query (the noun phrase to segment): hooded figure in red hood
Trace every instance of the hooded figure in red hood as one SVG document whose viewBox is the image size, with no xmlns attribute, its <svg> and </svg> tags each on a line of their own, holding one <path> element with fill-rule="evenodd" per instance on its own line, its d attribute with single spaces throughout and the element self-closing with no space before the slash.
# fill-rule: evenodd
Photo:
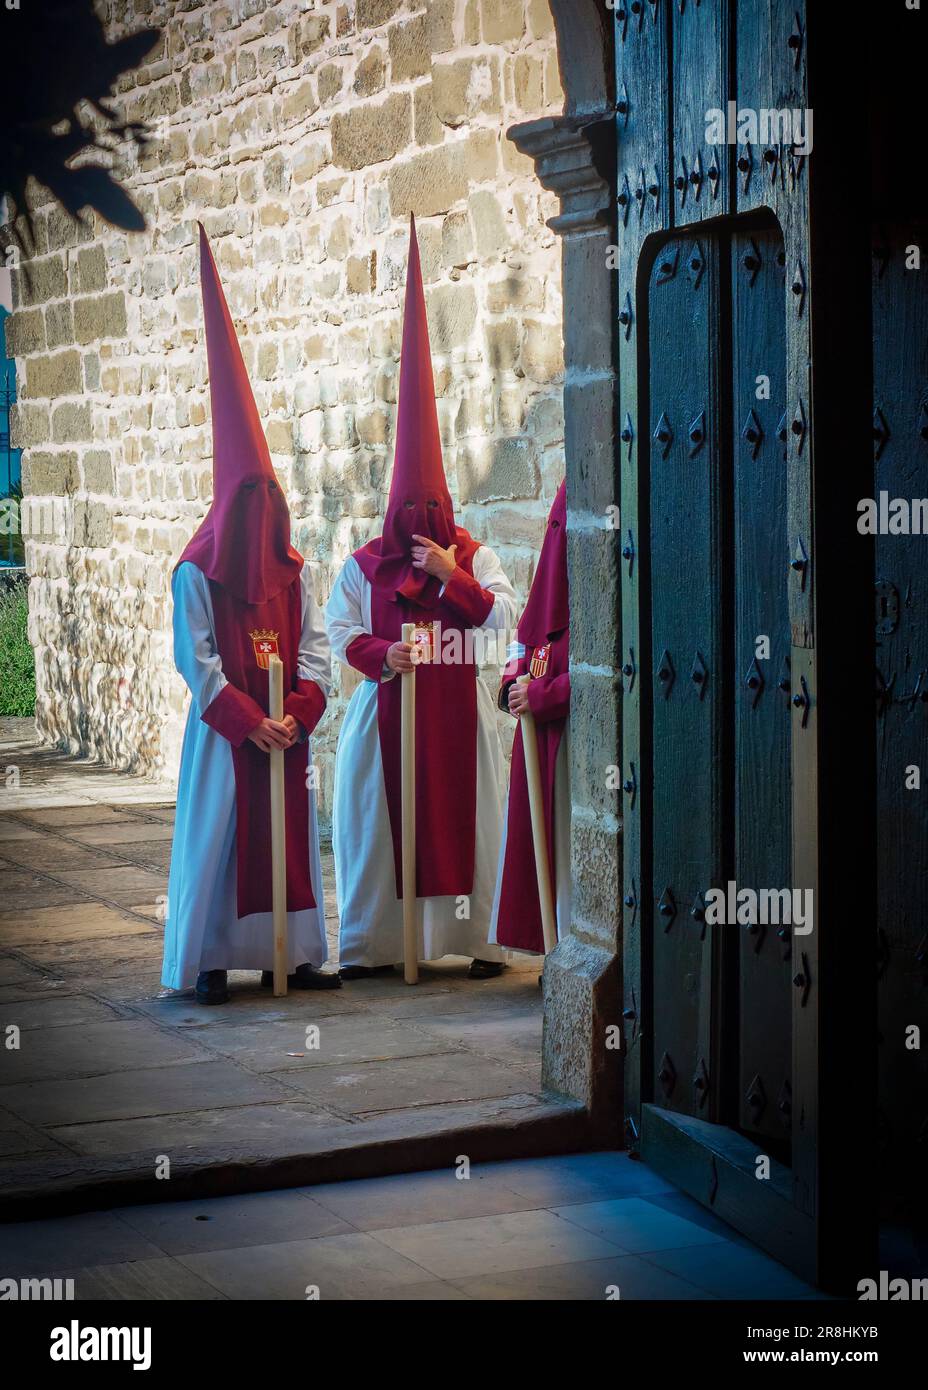
<svg viewBox="0 0 928 1390">
<path fill-rule="evenodd" d="M 332 652 L 366 678 L 353 695 L 342 728 L 337 755 L 333 835 L 340 920 L 340 962 L 344 979 L 389 969 L 402 958 L 402 872 L 400 846 L 400 673 L 412 666 L 410 647 L 401 641 L 403 623 L 415 622 L 420 646 L 432 658 L 416 667 L 416 773 L 417 891 L 420 919 L 420 959 L 431 960 L 449 954 L 473 957 L 473 977 L 498 973 L 504 956 L 486 943 L 501 828 L 501 753 L 490 695 L 475 665 L 475 633 L 506 633 L 514 619 L 514 593 L 494 553 L 457 525 L 442 460 L 420 260 L 413 221 L 410 236 L 393 472 L 382 533 L 347 558 L 326 608 Z"/>
<path fill-rule="evenodd" d="M 270 857 L 269 752 L 273 747 L 285 749 L 287 891 L 291 986 L 307 988 L 336 987 L 338 977 L 318 971 L 327 954 L 309 736 L 324 711 L 330 683 L 330 656 L 307 565 L 290 543 L 290 512 L 275 474 L 210 246 L 200 225 L 200 267 L 208 357 L 213 437 L 213 500 L 208 513 L 180 557 L 173 574 L 175 663 L 193 695 L 182 752 L 168 894 L 163 984 L 183 990 L 195 984 L 200 1003 L 226 1002 L 228 969 L 262 969 L 268 985 L 273 951 Z M 268 664 L 275 653 L 284 665 L 284 720 L 268 718 Z"/>
<path fill-rule="evenodd" d="M 569 603 L 566 540 L 566 484 L 561 483 L 552 506 L 537 567 L 526 607 L 518 625 L 518 650 L 504 673 L 499 704 L 518 718 L 528 709 L 535 720 L 551 882 L 556 901 L 558 937 L 569 927 L 570 879 L 569 850 L 570 810 L 569 763 L 567 730 L 570 700 L 569 653 Z M 521 726 L 513 744 L 505 840 L 493 912 L 491 940 L 512 949 L 536 953 L 545 951 L 535 863 Z M 532 678 L 527 687 L 516 684 L 518 676 L 528 673 Z"/>
</svg>

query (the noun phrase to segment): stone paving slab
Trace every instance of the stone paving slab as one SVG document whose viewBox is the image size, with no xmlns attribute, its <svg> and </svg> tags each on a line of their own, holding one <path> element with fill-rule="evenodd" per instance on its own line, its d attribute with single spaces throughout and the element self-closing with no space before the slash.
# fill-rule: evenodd
<svg viewBox="0 0 928 1390">
<path fill-rule="evenodd" d="M 67 1151 L 53 1136 L 46 1131 L 38 1130 L 7 1110 L 0 1109 L 0 1157 L 9 1159 L 22 1157 L 29 1154 L 54 1153 L 62 1154 Z"/>
<path fill-rule="evenodd" d="M 4 929 L 0 938 L 3 945 L 17 945 L 22 940 L 32 940 L 36 935 L 36 926 L 47 925 L 74 935 L 68 920 L 72 909 L 77 914 L 80 905 L 73 887 L 51 877 L 8 865 L 0 870 L 0 900 L 4 903 L 16 902 L 22 904 L 18 910 L 0 912 L 0 923 Z M 21 932 L 24 927 L 29 934 L 23 938 Z M 61 909 L 69 909 L 68 915 Z"/>
<path fill-rule="evenodd" d="M 355 1011 L 338 1017 L 318 1011 L 311 1002 L 307 1014 L 298 1017 L 291 1013 L 275 1020 L 263 1019 L 246 1027 L 232 1018 L 224 1025 L 211 1023 L 196 1031 L 198 1039 L 204 1046 L 229 1056 L 252 1071 L 286 1073 L 282 1079 L 292 1081 L 292 1075 L 307 1068 L 329 1068 L 319 1089 L 341 1085 L 336 1079 L 345 1063 L 369 1065 L 389 1059 L 404 1059 L 437 1054 L 435 1039 L 390 1020 Z M 307 1045 L 306 1028 L 318 1027 L 318 1044 L 314 1036 Z M 455 1049 L 445 1044 L 449 1052 Z"/>
<path fill-rule="evenodd" d="M 425 1172 L 202 1200 L 179 1201 L 6 1226 L 4 1232 L 14 1275 L 73 1278 L 75 1299 L 119 1300 L 232 1298 L 239 1300 L 305 1300 L 312 1289 L 324 1301 L 602 1301 L 617 1295 L 621 1300 L 812 1299 L 823 1297 L 773 1260 L 739 1241 L 734 1233 L 636 1161 L 613 1151 L 509 1162 L 473 1162 L 465 1178 L 454 1159 Z M 717 1229 L 710 1243 L 694 1244 L 686 1214 L 692 1208 Z M 668 1228 L 658 1224 L 672 1200 L 682 1203 L 674 1233 L 686 1244 L 667 1247 Z M 539 1196 L 583 1191 L 595 1193 L 557 1211 Z M 625 1209 L 608 1236 L 599 1232 L 603 1205 Z M 615 1242 L 619 1230 L 639 1253 L 627 1254 Z M 651 1197 L 627 1196 L 630 1188 L 649 1189 Z M 530 1188 L 537 1195 L 529 1200 L 518 1189 Z"/>
<path fill-rule="evenodd" d="M 0 1104 L 34 1124 L 51 1129 L 68 1124 L 86 1125 L 95 1122 L 202 1110 L 281 1099 L 280 1090 L 227 1063 L 208 1061 L 190 1061 L 180 1066 L 160 1066 L 74 1078 L 38 1081 L 30 1084 L 0 1086 Z"/>
<path fill-rule="evenodd" d="M 177 1202 L 122 1208 L 119 1213 L 120 1219 L 162 1250 L 173 1256 L 192 1254 L 211 1250 L 237 1248 L 347 1233 L 354 1229 L 352 1225 L 316 1201 L 308 1193 L 268 1192 L 211 1199 L 195 1211 L 188 1202 Z"/>
<path fill-rule="evenodd" d="M 56 877 L 64 883 L 124 907 L 132 907 L 138 903 L 148 902 L 159 893 L 166 893 L 166 875 L 132 865 L 116 865 L 108 864 L 103 867 L 73 869 L 67 867 L 56 871 Z"/>
<path fill-rule="evenodd" d="M 71 826 L 68 832 L 70 838 L 88 846 L 99 845 L 110 848 L 126 845 L 143 846 L 162 841 L 170 842 L 173 835 L 173 818 L 156 823 L 135 819 L 122 822 Z"/>
<path fill-rule="evenodd" d="M 468 1298 L 495 1301 L 604 1301 L 608 1289 L 618 1289 L 621 1300 L 711 1301 L 715 1297 L 708 1292 L 657 1268 L 647 1261 L 635 1256 L 615 1256 L 610 1258 L 524 1268 L 454 1279 L 449 1286 L 456 1289 Z"/>
<path fill-rule="evenodd" d="M 723 1238 L 718 1233 L 689 1221 L 654 1204 L 645 1198 L 623 1196 L 618 1199 L 551 1208 L 556 1215 L 619 1245 L 628 1254 L 671 1248 L 711 1244 Z"/>
<path fill-rule="evenodd" d="M 320 1184 L 299 1190 L 361 1230 L 370 1231 L 436 1220 L 455 1220 L 478 1216 L 487 1217 L 503 1213 L 537 1208 L 537 1202 L 516 1192 L 506 1181 L 504 1172 L 499 1171 L 504 1165 L 493 1164 L 469 1169 L 466 1177 L 459 1176 L 459 1168 L 391 1176 L 347 1183 Z"/>
<path fill-rule="evenodd" d="M 130 808 L 102 804 L 96 800 L 88 800 L 80 804 L 26 809 L 16 811 L 18 819 L 26 825 L 37 826 L 45 830 L 67 831 L 72 828 L 109 824 L 117 825 L 123 823 L 139 824 L 139 814 Z M 16 810 L 15 806 L 8 809 Z"/>
<path fill-rule="evenodd" d="M 329 1133 L 335 1118 L 330 1112 L 321 1111 L 307 1101 L 280 1101 L 276 1093 L 272 1101 L 259 1104 L 236 1102 L 224 1108 L 206 1108 L 95 1123 L 85 1121 L 52 1129 L 47 1132 L 70 1151 L 103 1162 L 110 1156 L 144 1154 L 148 1174 L 152 1166 L 151 1154 L 162 1153 L 183 1159 L 192 1149 L 201 1153 L 239 1151 L 246 1157 L 249 1150 L 265 1155 L 304 1152 L 311 1144 L 313 1134 Z"/>
<path fill-rule="evenodd" d="M 0 986 L 0 1004 L 39 1001 L 55 996 L 67 998 L 74 992 L 67 982 L 38 976 L 30 980 L 23 980 L 16 984 Z M 10 1021 L 18 1021 L 14 1015 Z"/>
<path fill-rule="evenodd" d="M 131 854 L 135 861 L 142 867 L 160 873 L 162 881 L 166 880 L 170 865 L 171 845 L 169 840 L 162 842 L 152 842 L 146 845 L 136 844 L 127 844 L 123 846 L 127 854 Z"/>
<path fill-rule="evenodd" d="M 160 1257 L 163 1251 L 112 1213 L 94 1212 L 73 1216 L 66 1222 L 28 1221 L 2 1227 L 4 1275 L 8 1277 L 54 1277 L 65 1274 L 89 1263 L 104 1263 Z"/>
<path fill-rule="evenodd" d="M 422 1266 L 395 1251 L 371 1235 L 354 1231 L 342 1235 L 249 1246 L 239 1250 L 224 1250 L 177 1257 L 182 1265 L 231 1299 L 252 1301 L 306 1298 L 308 1287 L 325 1288 L 328 1299 L 379 1298 L 386 1288 L 401 1297 L 404 1286 L 418 1285 L 429 1276 Z"/>
<path fill-rule="evenodd" d="M 688 1247 L 648 1251 L 647 1260 L 662 1270 L 702 1287 L 718 1298 L 746 1300 L 765 1298 L 792 1299 L 817 1292 L 788 1270 L 757 1250 L 725 1239 L 707 1247 Z"/>
<path fill-rule="evenodd" d="M 537 1210 L 499 1213 L 491 1216 L 445 1220 L 379 1230 L 375 1235 L 378 1240 L 440 1279 L 460 1279 L 476 1274 L 494 1274 L 515 1269 L 606 1258 L 611 1255 L 627 1253 L 610 1240 L 559 1218 L 553 1211 Z"/>
<path fill-rule="evenodd" d="M 47 979 L 47 977 L 37 969 L 12 955 L 5 955 L 0 952 L 0 987 L 12 987 L 18 984 L 26 984 Z"/>
<path fill-rule="evenodd" d="M 225 1296 L 187 1269 L 178 1261 L 168 1257 L 123 1263 L 107 1264 L 82 1269 L 78 1272 L 79 1284 L 75 1291 L 75 1301 L 222 1301 Z"/>
<path fill-rule="evenodd" d="M 15 842 L 30 841 L 34 844 L 43 843 L 45 838 L 40 831 L 29 827 L 26 823 L 0 820 L 0 841 L 7 842 Z"/>
<path fill-rule="evenodd" d="M 15 1001 L 0 1001 L 0 1033 L 9 1024 L 14 1024 L 23 1030 L 46 1030 L 58 1027 L 73 1027 L 87 1023 L 114 1019 L 119 1016 L 111 1004 L 87 995 L 59 993 L 51 997 L 27 999 L 21 998 Z M 0 1066 L 0 1077 L 5 1081 L 8 1077 Z M 23 986 L 13 987 L 22 990 Z"/>
<path fill-rule="evenodd" d="M 540 1068 L 516 1068 L 483 1058 L 469 1050 L 453 1053 L 434 1052 L 424 1056 L 410 1056 L 388 1061 L 371 1060 L 351 1067 L 334 1066 L 287 1073 L 286 1082 L 319 1104 L 329 1102 L 348 1115 L 370 1115 L 409 1107 L 503 1097 L 515 1090 L 527 1092 L 540 1089 Z"/>
<path fill-rule="evenodd" d="M 73 815 L 97 808 L 131 804 L 143 807 L 151 803 L 162 804 L 173 799 L 177 784 L 170 778 L 148 780 L 117 772 L 84 758 L 74 757 L 58 749 L 37 743 L 34 719 L 0 718 L 0 759 L 5 767 L 17 767 L 20 773 L 18 786 L 4 786 L 2 803 L 4 816 L 14 811 L 28 813 L 41 808 Z"/>
<path fill-rule="evenodd" d="M 205 1060 L 204 1053 L 192 1044 L 190 1035 L 184 1038 L 158 1028 L 147 1020 L 130 1018 L 112 1018 L 106 1021 L 88 1021 L 71 1029 L 67 1037 L 60 1036 L 57 1028 L 30 1029 L 22 1035 L 18 1049 L 5 1049 L 0 1056 L 0 1096 L 26 1082 L 64 1081 L 69 1079 L 103 1077 L 111 1083 L 116 1073 L 183 1062 L 195 1063 Z"/>
<path fill-rule="evenodd" d="M 0 912 L 0 947 L 27 947 L 29 960 L 42 961 L 42 944 L 81 942 L 77 955 L 87 964 L 87 942 L 100 937 L 123 937 L 152 933 L 152 924 L 133 919 L 110 905 L 89 900 L 75 900 L 73 889 L 69 897 L 64 884 L 54 890 L 63 900 L 56 906 L 24 907 L 19 911 Z M 32 900 L 32 887 L 28 884 L 21 890 L 28 902 Z M 1 889 L 7 902 L 11 895 L 8 882 Z M 44 896 L 44 884 L 40 890 L 40 896 Z"/>
<path fill-rule="evenodd" d="M 482 1021 L 476 1048 L 482 1055 L 528 1065 L 536 1064 L 541 1054 L 542 1034 L 542 1018 L 537 1006 L 495 1013 Z M 437 1039 L 452 1042 L 461 1038 L 461 1019 L 459 1015 L 426 1015 L 415 1023 L 419 1031 Z"/>
<path fill-rule="evenodd" d="M 64 877 L 62 871 L 105 872 L 129 862 L 120 854 L 113 852 L 101 852 L 101 848 L 74 843 L 59 837 L 47 836 L 40 839 L 38 843 L 31 840 L 3 840 L 2 856 L 6 864 L 17 865 L 22 869 L 37 873 L 51 873 L 52 877 L 67 883 L 73 880 Z"/>
<path fill-rule="evenodd" d="M 271 991 L 260 986 L 257 972 L 230 972 L 229 981 L 231 998 L 227 1004 L 204 1008 L 196 1003 L 192 990 L 177 994 L 160 991 L 153 996 L 150 992 L 128 1001 L 136 1011 L 167 1027 L 185 1030 L 197 1030 L 208 1047 L 212 1038 L 227 1039 L 234 1045 L 236 1029 L 240 1035 L 242 1050 L 260 1047 L 259 1035 L 263 1030 L 281 1022 L 289 1022 L 303 1046 L 305 1027 L 317 1021 L 345 1014 L 367 1019 L 370 1012 L 353 997 L 349 989 L 304 992 L 300 995 L 276 1000 Z M 224 1050 L 233 1051 L 233 1045 Z"/>
<path fill-rule="evenodd" d="M 81 988 L 84 982 L 92 990 L 95 980 L 106 997 L 115 997 L 113 979 L 129 972 L 132 978 L 126 988 L 140 998 L 145 993 L 149 998 L 158 987 L 163 949 L 163 936 L 152 922 L 134 914 L 102 906 L 95 912 L 101 928 L 99 935 L 86 930 L 81 936 L 74 933 L 59 940 L 39 939 L 33 944 L 23 941 L 20 950 L 28 950 L 29 962 L 44 969 L 57 978 L 71 982 L 73 989 Z M 94 911 L 87 911 L 88 926 L 94 923 Z"/>
</svg>

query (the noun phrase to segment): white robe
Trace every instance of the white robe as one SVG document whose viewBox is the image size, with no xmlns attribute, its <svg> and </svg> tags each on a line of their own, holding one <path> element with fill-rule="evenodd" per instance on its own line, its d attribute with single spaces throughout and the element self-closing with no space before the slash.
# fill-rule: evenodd
<svg viewBox="0 0 928 1390">
<path fill-rule="evenodd" d="M 558 942 L 566 936 L 570 928 L 571 887 L 570 860 L 570 821 L 571 817 L 569 739 L 569 719 L 559 743 L 555 764 L 554 799 L 553 815 L 554 824 L 555 910 Z M 503 836 L 491 918 L 490 941 L 495 943 L 497 939 L 498 916 L 506 848 L 508 824 L 508 796 L 503 824 Z M 517 951 L 521 955 L 533 955 L 537 953 Z"/>
<path fill-rule="evenodd" d="M 378 682 L 365 677 L 349 702 L 340 734 L 336 759 L 333 830 L 337 898 L 340 917 L 340 964 L 372 967 L 399 963 L 403 958 L 403 911 L 396 893 L 394 850 L 384 781 L 378 723 Z M 504 768 L 493 699 L 484 681 L 477 675 L 477 728 L 475 870 L 467 918 L 454 895 L 418 899 L 419 959 L 425 961 L 451 955 L 505 961 L 507 952 L 487 942 L 502 828 Z M 345 662 L 347 648 L 356 637 L 372 632 L 371 585 L 352 555 L 341 570 L 325 610 L 332 655 Z M 479 584 L 496 598 L 482 629 L 506 633 L 513 625 L 517 606 L 514 592 L 494 552 L 484 545 L 474 553 L 473 574 Z M 386 670 L 380 679 L 393 679 L 395 674 Z"/>
<path fill-rule="evenodd" d="M 270 911 L 237 917 L 236 797 L 231 744 L 200 717 L 227 683 L 218 653 L 209 583 L 198 567 L 187 561 L 178 567 L 173 578 L 175 664 L 193 695 L 183 741 L 169 879 L 162 982 L 166 988 L 187 989 L 194 984 L 199 970 L 273 968 L 273 925 Z M 309 834 L 307 849 L 316 908 L 288 913 L 288 972 L 306 962 L 318 967 L 327 959 L 322 876 L 314 788 L 308 786 Z M 327 697 L 331 682 L 330 654 L 320 613 L 314 599 L 309 565 L 302 569 L 302 626 L 297 666 L 298 677 L 316 682 Z M 307 762 L 311 761 L 311 740 L 306 741 Z"/>
</svg>

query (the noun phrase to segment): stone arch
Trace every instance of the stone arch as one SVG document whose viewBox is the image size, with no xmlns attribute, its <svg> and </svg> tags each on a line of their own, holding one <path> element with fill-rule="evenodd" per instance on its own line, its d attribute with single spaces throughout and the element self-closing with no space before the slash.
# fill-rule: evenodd
<svg viewBox="0 0 928 1390">
<path fill-rule="evenodd" d="M 609 248 L 615 242 L 615 134 L 613 13 L 599 0 L 551 0 L 565 100 L 564 114 L 514 126 L 506 133 L 521 151 L 534 159 L 538 180 L 561 199 L 561 210 L 548 224 L 562 236 L 565 377 L 564 382 L 565 446 L 568 489 L 568 558 L 571 592 L 571 857 L 572 897 L 571 930 L 545 963 L 544 1085 L 584 1104 L 594 1137 L 601 1142 L 620 1142 L 622 1089 L 621 1008 L 621 831 L 615 773 L 621 766 L 620 587 L 617 532 L 606 521 L 616 514 L 617 371 L 616 320 L 618 291 Z"/>
<path fill-rule="evenodd" d="M 614 98 L 614 43 L 612 29 L 612 11 L 600 0 L 550 0 L 550 6 L 555 25 L 562 82 L 566 97 L 564 114 L 585 115 L 605 113 L 612 105 Z"/>
</svg>

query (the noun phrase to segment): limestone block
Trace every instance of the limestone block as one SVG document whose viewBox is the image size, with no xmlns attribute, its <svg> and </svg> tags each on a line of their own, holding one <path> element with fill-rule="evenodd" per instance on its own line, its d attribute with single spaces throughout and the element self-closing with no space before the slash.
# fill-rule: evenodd
<svg viewBox="0 0 928 1390">
<path fill-rule="evenodd" d="M 317 14 L 307 16 L 299 24 L 299 45 L 301 56 L 306 57 L 317 51 L 329 36 L 330 28 L 330 18 L 326 15 Z"/>
<path fill-rule="evenodd" d="M 542 38 L 554 33 L 554 22 L 551 12 L 549 0 L 527 0 L 526 10 L 529 24 L 533 38 Z"/>
<path fill-rule="evenodd" d="M 358 64 L 352 86 L 353 91 L 358 95 L 364 97 L 375 94 L 383 89 L 385 81 L 385 71 L 384 50 L 379 46 L 374 45 L 365 55 Z M 394 71 L 393 80 L 398 80 Z"/>
<path fill-rule="evenodd" d="M 87 344 L 107 337 L 125 337 L 127 330 L 125 295 L 118 290 L 90 298 L 77 299 L 74 304 L 74 328 L 76 339 L 80 344 Z"/>
<path fill-rule="evenodd" d="M 31 398 L 38 397 L 56 398 L 67 394 L 80 394 L 82 387 L 82 380 L 80 356 L 76 350 L 69 350 L 48 356 L 31 357 L 27 360 L 25 382 L 20 388 L 22 396 Z"/>
<path fill-rule="evenodd" d="M 71 401 L 66 401 L 53 408 L 51 418 L 53 443 L 88 442 L 92 441 L 91 420 L 91 408 L 89 403 L 81 404 Z"/>
<path fill-rule="evenodd" d="M 53 299 L 66 297 L 68 290 L 67 277 L 64 258 L 59 255 L 32 260 L 22 260 L 13 273 L 13 279 L 18 291 L 19 303 L 26 305 L 44 303 Z"/>
<path fill-rule="evenodd" d="M 514 319 L 507 319 L 498 322 L 488 323 L 485 329 L 487 348 L 487 361 L 491 367 L 503 370 L 513 370 L 519 360 L 521 331 L 518 321 Z"/>
<path fill-rule="evenodd" d="M 445 126 L 458 127 L 481 113 L 497 114 L 500 110 L 500 87 L 498 58 L 493 54 L 432 64 L 432 93 L 436 113 Z"/>
<path fill-rule="evenodd" d="M 480 12 L 480 0 L 465 0 L 464 19 L 464 42 L 468 45 L 476 45 L 480 43 L 481 39 Z"/>
<path fill-rule="evenodd" d="M 444 266 L 448 267 L 465 268 L 474 258 L 474 238 L 468 214 L 462 210 L 448 214 L 444 219 L 441 230 L 442 246 L 441 258 Z"/>
<path fill-rule="evenodd" d="M 317 86 L 319 102 L 324 105 L 330 103 L 341 92 L 344 74 L 342 68 L 336 64 L 329 63 L 319 69 L 317 81 Z"/>
<path fill-rule="evenodd" d="M 348 111 L 336 113 L 332 119 L 332 163 L 347 169 L 358 169 L 387 160 L 393 159 L 410 139 L 411 125 L 411 100 L 408 93 L 394 93 L 383 102 L 373 105 L 357 106 Z"/>
<path fill-rule="evenodd" d="M 477 190 L 469 197 L 469 205 L 471 217 L 475 232 L 477 250 L 481 258 L 488 259 L 498 256 L 501 251 L 509 246 L 509 237 L 500 201 L 496 194 L 488 190 Z"/>
<path fill-rule="evenodd" d="M 540 112 L 543 106 L 543 80 L 544 70 L 542 62 L 537 58 L 527 54 L 520 54 L 515 57 L 512 70 L 513 90 L 515 101 L 521 111 L 529 115 Z"/>
<path fill-rule="evenodd" d="M 426 27 L 426 39 L 428 51 L 433 54 L 444 53 L 454 47 L 454 0 L 429 0 L 426 9 L 425 19 Z"/>
<path fill-rule="evenodd" d="M 422 146 L 430 146 L 440 143 L 443 138 L 444 128 L 435 111 L 431 82 L 416 87 L 414 94 L 414 136 L 416 144 Z"/>
<path fill-rule="evenodd" d="M 13 404 L 10 411 L 11 444 L 13 448 L 28 448 L 48 442 L 50 431 L 50 420 L 48 407 L 44 404 L 24 402 L 20 401 Z"/>
<path fill-rule="evenodd" d="M 52 453 L 30 450 L 24 457 L 22 463 L 22 479 L 24 495 L 30 494 L 40 496 L 63 496 L 73 491 L 78 484 L 77 455 L 73 452 Z"/>
<path fill-rule="evenodd" d="M 391 212 L 395 218 L 406 217 L 413 211 L 417 217 L 427 217 L 447 212 L 457 202 L 466 197 L 472 183 L 490 178 L 496 169 L 497 147 L 495 132 L 481 129 L 467 139 L 424 152 L 393 166 L 388 173 Z"/>
<path fill-rule="evenodd" d="M 429 17 L 427 12 L 391 26 L 389 30 L 389 47 L 391 82 L 396 85 L 426 75 L 430 70 L 432 51 Z"/>
<path fill-rule="evenodd" d="M 6 319 L 4 325 L 5 339 L 7 355 L 11 357 L 22 357 L 42 351 L 46 347 L 44 314 L 41 308 L 29 309 L 20 309 L 10 314 Z"/>
<path fill-rule="evenodd" d="M 364 256 L 352 256 L 347 259 L 347 288 L 350 294 L 367 294 L 372 292 L 376 286 L 376 252 L 370 252 Z"/>
<path fill-rule="evenodd" d="M 556 380 L 563 374 L 564 366 L 563 344 L 560 326 L 532 319 L 526 321 L 522 357 L 522 364 L 527 376 L 540 383 L 547 383 Z"/>
<path fill-rule="evenodd" d="M 403 6 L 404 0 L 357 0 L 356 11 L 356 22 L 359 29 L 377 27 L 384 24 L 396 15 Z"/>
<path fill-rule="evenodd" d="M 522 37 L 525 25 L 524 3 L 515 3 L 511 0 L 480 0 L 482 23 L 483 39 L 486 44 L 505 43 Z"/>
<path fill-rule="evenodd" d="M 474 329 L 477 309 L 476 295 L 472 285 L 443 285 L 429 292 L 426 298 L 431 346 L 434 353 L 448 352 L 466 343 Z"/>
<path fill-rule="evenodd" d="M 458 451 L 458 480 L 462 502 L 485 502 L 537 497 L 539 491 L 540 481 L 537 459 L 537 450 L 533 440 L 525 437 L 511 437 L 491 441 L 486 440 Z"/>
<path fill-rule="evenodd" d="M 292 171 L 293 179 L 298 183 L 310 180 L 328 163 L 328 151 L 322 142 L 315 140 L 302 145 L 292 156 Z"/>
<path fill-rule="evenodd" d="M 71 344 L 74 340 L 73 318 L 70 301 L 63 301 L 48 306 L 45 313 L 46 341 L 50 349 Z"/>
</svg>

